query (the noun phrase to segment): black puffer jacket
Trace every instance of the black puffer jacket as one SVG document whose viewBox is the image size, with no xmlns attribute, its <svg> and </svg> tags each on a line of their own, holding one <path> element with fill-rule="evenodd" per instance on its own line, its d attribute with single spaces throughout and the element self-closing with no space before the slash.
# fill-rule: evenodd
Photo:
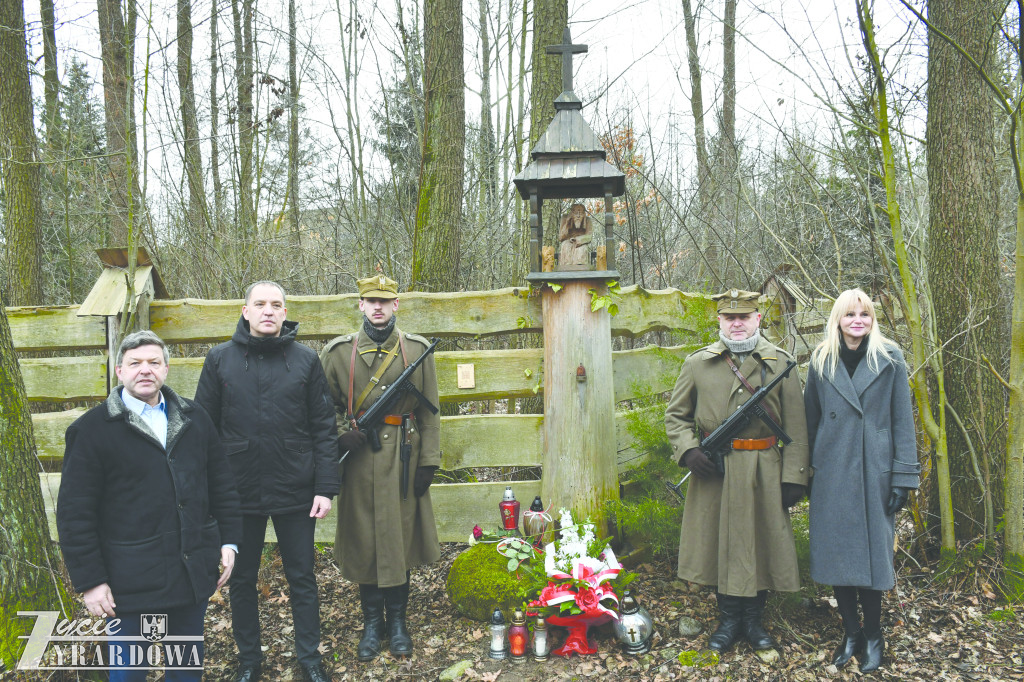
<svg viewBox="0 0 1024 682">
<path fill-rule="evenodd" d="M 242 317 L 231 340 L 217 346 L 207 354 L 196 392 L 196 401 L 205 408 L 217 426 L 236 481 L 243 513 L 271 515 L 311 509 L 314 495 L 332 498 L 339 490 L 335 415 L 324 373 L 316 352 L 295 341 L 298 322 L 285 321 L 279 337 L 255 337 L 250 334 L 249 323 Z"/>
<path fill-rule="evenodd" d="M 167 410 L 166 448 L 161 444 L 138 416 L 124 405 L 119 385 L 102 404 L 89 410 L 68 428 L 56 513 L 61 549 L 75 590 L 82 592 L 107 582 L 119 611 L 132 612 L 175 608 L 198 603 L 214 594 L 223 544 L 239 544 L 242 538 L 238 499 L 216 430 L 204 411 L 166 386 L 162 388 Z"/>
</svg>

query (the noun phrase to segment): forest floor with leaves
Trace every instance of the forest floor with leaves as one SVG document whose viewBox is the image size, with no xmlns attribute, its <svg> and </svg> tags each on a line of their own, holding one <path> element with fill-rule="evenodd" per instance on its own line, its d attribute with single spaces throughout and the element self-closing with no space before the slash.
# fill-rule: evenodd
<svg viewBox="0 0 1024 682">
<path fill-rule="evenodd" d="M 488 658 L 489 626 L 460 616 L 447 598 L 445 586 L 448 569 L 466 544 L 443 544 L 441 561 L 413 572 L 409 624 L 415 647 L 413 657 L 399 660 L 386 653 L 372 663 L 359 663 L 354 655 L 362 626 L 357 587 L 342 578 L 328 548 L 318 548 L 317 573 L 320 584 L 323 659 L 335 680 L 435 680 L 461 661 L 470 663 L 456 680 L 579 680 L 587 678 L 625 680 L 818 680 L 822 679 L 955 680 L 1024 680 L 1024 611 L 1002 606 L 986 577 L 990 571 L 976 566 L 968 581 L 938 583 L 931 572 L 909 561 L 899 569 L 898 589 L 887 594 L 883 603 L 883 620 L 888 646 L 887 665 L 872 675 L 860 675 L 855 662 L 840 671 L 829 664 L 830 655 L 843 633 L 829 589 L 814 585 L 792 595 L 771 595 L 766 613 L 766 625 L 778 643 L 777 660 L 766 664 L 744 643 L 738 644 L 717 663 L 706 667 L 684 667 L 677 659 L 681 652 L 703 650 L 716 616 L 714 593 L 708 589 L 675 579 L 673 569 L 666 561 L 653 561 L 636 567 L 635 593 L 656 621 L 652 652 L 639 657 L 622 654 L 608 625 L 591 631 L 599 652 L 592 656 L 563 659 L 553 655 L 546 663 L 495 661 Z M 272 548 L 265 554 L 260 582 L 266 680 L 302 680 L 302 674 L 294 659 L 290 608 L 280 559 Z M 206 617 L 207 681 L 230 680 L 235 664 L 227 598 L 216 594 Z M 706 630 L 693 638 L 682 637 L 677 626 L 682 615 L 696 619 Z M 551 628 L 554 647 L 562 643 L 565 629 Z"/>
</svg>

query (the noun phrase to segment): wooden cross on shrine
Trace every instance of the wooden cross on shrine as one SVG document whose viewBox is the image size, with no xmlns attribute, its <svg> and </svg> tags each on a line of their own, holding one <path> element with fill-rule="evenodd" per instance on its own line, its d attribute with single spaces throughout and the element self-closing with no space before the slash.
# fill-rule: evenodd
<svg viewBox="0 0 1024 682">
<path fill-rule="evenodd" d="M 572 55 L 578 53 L 586 53 L 589 46 L 581 44 L 572 44 L 570 30 L 567 25 L 563 31 L 563 43 L 558 45 L 552 45 L 545 47 L 548 54 L 562 54 L 562 72 L 563 92 L 572 92 L 573 85 L 572 82 L 573 75 L 572 60 Z"/>
</svg>

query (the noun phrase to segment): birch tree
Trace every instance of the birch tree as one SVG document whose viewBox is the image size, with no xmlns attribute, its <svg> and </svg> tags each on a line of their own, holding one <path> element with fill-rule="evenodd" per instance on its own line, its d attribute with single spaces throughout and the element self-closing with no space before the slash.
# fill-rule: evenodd
<svg viewBox="0 0 1024 682">
<path fill-rule="evenodd" d="M 137 207 L 143 206 L 138 177 L 138 159 L 134 107 L 134 50 L 137 19 L 137 7 L 134 1 L 127 2 L 123 13 L 120 0 L 97 0 L 99 28 L 101 45 L 105 120 L 109 172 L 108 177 L 111 216 L 110 229 L 104 240 L 106 245 L 120 247 L 128 246 L 129 233 L 138 214 Z"/>
</svg>

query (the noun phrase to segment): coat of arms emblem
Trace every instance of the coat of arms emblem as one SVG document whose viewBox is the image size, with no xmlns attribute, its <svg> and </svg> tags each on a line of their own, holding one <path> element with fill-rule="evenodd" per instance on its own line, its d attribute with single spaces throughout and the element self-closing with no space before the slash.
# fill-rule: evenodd
<svg viewBox="0 0 1024 682">
<path fill-rule="evenodd" d="M 141 633 L 142 637 L 151 642 L 156 642 L 164 638 L 167 634 L 167 622 L 168 618 L 166 614 L 141 614 Z"/>
</svg>

